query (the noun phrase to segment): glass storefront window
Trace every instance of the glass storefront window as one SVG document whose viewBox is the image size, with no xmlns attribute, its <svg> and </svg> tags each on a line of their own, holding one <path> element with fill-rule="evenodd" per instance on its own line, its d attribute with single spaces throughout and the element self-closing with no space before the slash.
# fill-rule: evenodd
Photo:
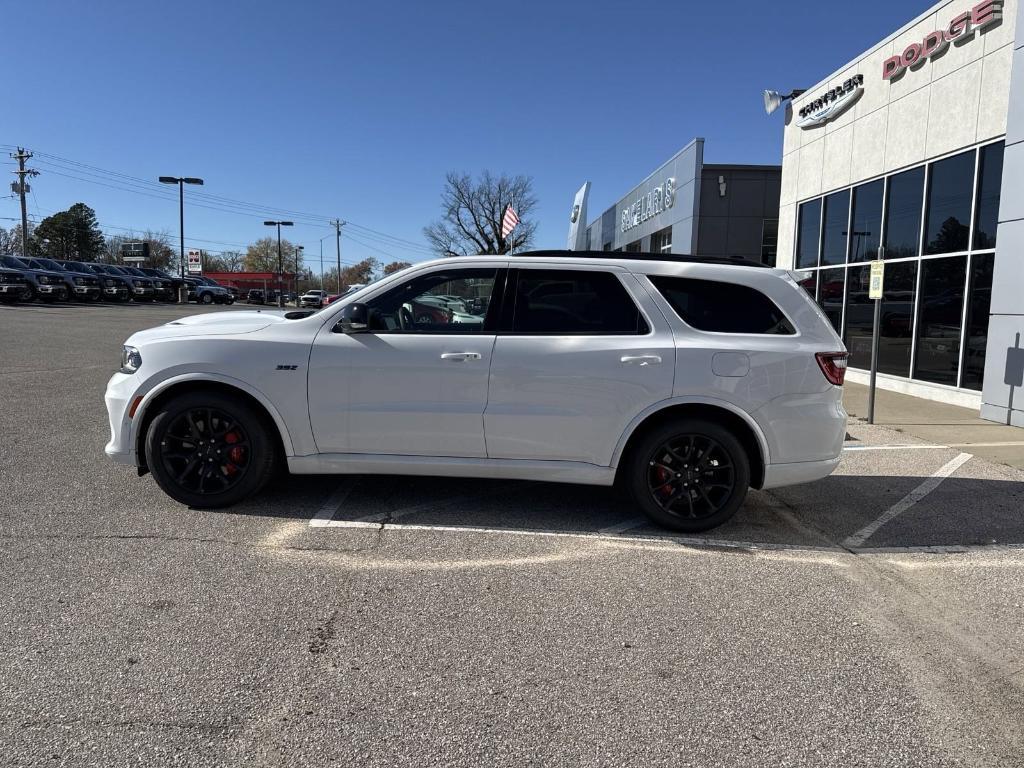
<svg viewBox="0 0 1024 768">
<path fill-rule="evenodd" d="M 966 322 L 965 346 L 963 360 L 962 387 L 980 391 L 982 389 L 992 287 L 994 253 L 976 255 L 972 256 Z"/>
<path fill-rule="evenodd" d="M 778 219 L 764 219 L 762 228 L 761 263 L 774 267 L 777 262 Z"/>
<path fill-rule="evenodd" d="M 1000 191 L 1003 163 L 1004 143 L 1000 142 L 981 148 L 980 152 L 977 191 L 977 209 L 973 248 L 978 249 L 987 249 L 996 247 L 996 234 L 1000 196 Z"/>
<path fill-rule="evenodd" d="M 967 250 L 972 199 L 975 151 L 968 151 L 931 164 L 929 173 L 927 205 L 925 215 L 925 237 L 924 254 L 954 253 Z"/>
<path fill-rule="evenodd" d="M 952 386 L 956 386 L 960 353 L 960 342 L 967 256 L 923 260 L 919 298 L 914 378 Z"/>
<path fill-rule="evenodd" d="M 671 252 L 672 244 L 672 227 L 670 226 L 656 232 L 651 235 L 651 243 L 650 248 L 651 252 L 660 253 L 664 253 Z"/>
<path fill-rule="evenodd" d="M 879 372 L 905 377 L 909 376 L 912 341 L 912 324 L 917 262 L 903 262 L 886 266 L 884 295 L 882 300 L 878 367 Z M 870 369 L 872 336 L 874 320 L 874 301 L 870 299 L 868 293 L 870 266 L 866 264 L 849 268 L 846 304 L 845 343 L 850 353 L 850 367 Z"/>
<path fill-rule="evenodd" d="M 922 166 L 893 176 L 888 179 L 888 195 L 886 203 L 886 224 L 884 245 L 886 258 L 897 258 L 910 257 L 919 255 L 919 246 L 921 219 L 921 211 L 925 170 Z"/>
<path fill-rule="evenodd" d="M 842 334 L 842 319 L 844 292 L 845 269 L 834 269 L 820 270 L 819 284 L 819 303 L 836 332 Z"/>
<path fill-rule="evenodd" d="M 821 199 L 819 198 L 800 205 L 799 211 L 796 267 L 801 268 L 818 266 L 818 252 L 820 237 Z"/>
<path fill-rule="evenodd" d="M 876 259 L 881 233 L 884 181 L 880 179 L 854 188 L 853 192 L 850 259 L 851 262 L 871 260 Z"/>
<path fill-rule="evenodd" d="M 847 254 L 848 230 L 850 195 L 850 190 L 845 190 L 824 197 L 823 231 L 821 265 L 835 265 L 845 263 Z"/>
</svg>

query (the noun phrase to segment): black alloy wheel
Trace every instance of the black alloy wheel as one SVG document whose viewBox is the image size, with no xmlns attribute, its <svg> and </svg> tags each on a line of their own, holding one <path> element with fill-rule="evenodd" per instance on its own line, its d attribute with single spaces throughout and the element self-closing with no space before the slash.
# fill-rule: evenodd
<svg viewBox="0 0 1024 768">
<path fill-rule="evenodd" d="M 655 428 L 642 437 L 632 454 L 628 469 L 630 486 L 635 500 L 653 520 L 667 527 L 688 532 L 698 532 L 718 526 L 733 516 L 744 500 L 750 481 L 749 459 L 742 445 L 732 432 L 715 422 L 699 420 L 687 420 L 668 423 Z"/>
<path fill-rule="evenodd" d="M 258 491 L 273 476 L 277 463 L 277 454 L 266 418 L 243 402 L 216 392 L 195 392 L 177 398 L 162 407 L 152 422 L 146 436 L 146 457 L 148 466 L 160 487 L 172 498 L 196 508 L 213 508 L 232 505 Z"/>
</svg>

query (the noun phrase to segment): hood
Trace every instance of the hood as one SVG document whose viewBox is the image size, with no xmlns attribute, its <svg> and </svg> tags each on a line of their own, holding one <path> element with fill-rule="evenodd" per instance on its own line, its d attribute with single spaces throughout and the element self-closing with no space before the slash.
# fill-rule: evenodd
<svg viewBox="0 0 1024 768">
<path fill-rule="evenodd" d="M 166 324 L 137 333 L 125 343 L 142 342 L 160 339 L 199 336 L 229 335 L 250 333 L 278 323 L 287 322 L 283 313 L 267 311 L 226 311 L 201 314 L 184 317 Z"/>
</svg>

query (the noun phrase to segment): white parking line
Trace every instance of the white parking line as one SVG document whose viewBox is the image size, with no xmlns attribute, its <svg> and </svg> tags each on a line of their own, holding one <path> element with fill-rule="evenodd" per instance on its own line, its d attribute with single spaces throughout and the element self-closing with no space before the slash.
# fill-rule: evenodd
<svg viewBox="0 0 1024 768">
<path fill-rule="evenodd" d="M 346 477 L 334 492 L 327 500 L 314 517 L 310 519 L 309 523 L 310 527 L 326 527 L 332 525 L 334 516 L 347 498 L 355 486 L 355 481 Z"/>
<path fill-rule="evenodd" d="M 604 535 L 616 535 L 642 526 L 650 523 L 650 519 L 646 517 L 639 517 L 626 520 L 618 524 L 599 529 L 598 533 Z"/>
<path fill-rule="evenodd" d="M 934 444 L 900 444 L 896 445 L 844 445 L 843 451 L 877 451 L 900 450 L 925 449 L 942 449 L 949 448 L 949 446 Z"/>
<path fill-rule="evenodd" d="M 937 488 L 941 483 L 961 466 L 972 458 L 971 454 L 961 453 L 956 457 L 948 462 L 902 499 L 893 506 L 877 519 L 843 541 L 843 546 L 851 549 L 860 547 L 880 528 L 910 508 Z"/>
</svg>

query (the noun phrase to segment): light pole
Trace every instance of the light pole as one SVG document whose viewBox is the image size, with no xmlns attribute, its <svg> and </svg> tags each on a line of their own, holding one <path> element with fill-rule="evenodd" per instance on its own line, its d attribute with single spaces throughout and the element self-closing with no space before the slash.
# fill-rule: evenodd
<svg viewBox="0 0 1024 768">
<path fill-rule="evenodd" d="M 277 226 L 277 241 L 278 263 L 278 305 L 280 309 L 284 307 L 282 284 L 283 274 L 283 267 L 281 245 L 281 226 L 293 226 L 293 222 L 289 221 L 264 221 L 264 226 Z"/>
<path fill-rule="evenodd" d="M 179 188 L 179 212 L 180 234 L 180 275 L 183 281 L 179 289 L 179 303 L 187 303 L 188 289 L 184 282 L 185 274 L 185 254 L 183 190 L 184 184 L 204 185 L 203 179 L 192 177 L 182 177 L 160 176 L 159 182 L 169 184 L 177 184 Z"/>
<path fill-rule="evenodd" d="M 324 274 L 323 251 L 323 243 L 325 239 L 333 235 L 327 235 L 320 239 L 320 286 L 322 291 L 326 290 L 325 289 L 324 282 Z"/>
<path fill-rule="evenodd" d="M 299 260 L 301 252 L 304 251 L 304 246 L 298 244 L 295 248 L 294 260 L 295 268 L 293 276 L 296 307 L 299 303 L 298 298 L 298 282 Z"/>
</svg>

